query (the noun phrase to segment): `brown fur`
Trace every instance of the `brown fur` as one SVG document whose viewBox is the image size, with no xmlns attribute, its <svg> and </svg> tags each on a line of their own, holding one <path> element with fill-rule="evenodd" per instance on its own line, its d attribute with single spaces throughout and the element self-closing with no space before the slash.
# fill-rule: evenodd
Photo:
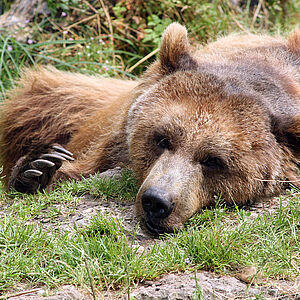
<svg viewBox="0 0 300 300">
<path fill-rule="evenodd" d="M 2 106 L 2 114 L 0 126 L 1 130 L 1 155 L 3 163 L 4 183 L 7 185 L 12 167 L 14 166 L 18 159 L 33 149 L 54 143 L 58 143 L 62 145 L 68 145 L 68 149 L 74 153 L 75 158 L 83 157 L 85 152 L 92 148 L 95 139 L 101 135 L 104 144 L 116 122 L 120 122 L 120 114 L 125 103 L 124 99 L 138 83 L 137 82 L 102 78 L 57 71 L 53 68 L 40 68 L 36 70 L 25 70 L 17 88 L 11 92 L 10 96 Z M 78 170 L 78 176 L 82 172 Z"/>
<path fill-rule="evenodd" d="M 296 31 L 286 39 L 266 36 L 248 35 L 231 35 L 194 51 L 189 44 L 185 27 L 175 23 L 167 28 L 163 36 L 159 60 L 149 67 L 139 82 L 100 78 L 58 71 L 52 68 L 40 68 L 25 72 L 19 84 L 2 106 L 1 127 L 1 158 L 3 163 L 6 187 L 13 169 L 21 157 L 27 158 L 34 152 L 54 143 L 59 143 L 75 154 L 75 162 L 65 162 L 56 173 L 53 180 L 84 176 L 122 164 L 128 164 L 136 173 L 141 185 L 136 202 L 137 215 L 147 223 L 148 216 L 143 209 L 142 198 L 146 191 L 154 187 L 167 194 L 174 204 L 174 208 L 168 217 L 155 219 L 157 228 L 164 230 L 179 228 L 192 215 L 203 207 L 214 203 L 215 197 L 220 194 L 229 203 L 235 202 L 239 204 L 280 193 L 287 185 L 283 182 L 291 180 L 299 187 L 300 140 L 300 33 Z"/>
</svg>

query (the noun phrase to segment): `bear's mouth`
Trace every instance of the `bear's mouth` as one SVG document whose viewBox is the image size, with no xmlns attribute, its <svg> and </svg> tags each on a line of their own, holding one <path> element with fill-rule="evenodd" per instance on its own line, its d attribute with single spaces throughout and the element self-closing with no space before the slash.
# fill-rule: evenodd
<svg viewBox="0 0 300 300">
<path fill-rule="evenodd" d="M 147 229 L 150 233 L 154 235 L 158 235 L 166 233 L 172 233 L 175 231 L 170 229 L 165 227 L 160 224 L 155 224 L 150 220 L 145 220 L 144 223 Z"/>
</svg>

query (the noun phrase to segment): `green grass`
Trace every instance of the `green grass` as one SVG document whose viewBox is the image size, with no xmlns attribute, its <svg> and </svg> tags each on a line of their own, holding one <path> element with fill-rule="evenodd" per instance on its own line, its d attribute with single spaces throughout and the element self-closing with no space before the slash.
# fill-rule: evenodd
<svg viewBox="0 0 300 300">
<path fill-rule="evenodd" d="M 233 213 L 228 212 L 220 219 L 225 209 L 208 211 L 203 215 L 199 216 L 201 220 L 207 215 L 208 219 L 198 227 L 193 226 L 189 228 L 188 232 L 183 232 L 179 233 L 179 243 L 186 249 L 192 263 L 196 264 L 199 268 L 213 270 L 223 272 L 227 270 L 233 270 L 242 266 L 253 265 L 257 266 L 263 272 L 264 276 L 282 279 L 290 278 L 299 273 L 299 255 L 300 239 L 299 228 L 300 214 L 299 209 L 300 207 L 299 198 L 290 201 L 287 207 L 281 207 L 278 212 L 268 215 L 261 215 L 253 220 L 243 216 L 247 212 L 243 209 Z M 234 219 L 236 224 L 231 224 Z"/>
<path fill-rule="evenodd" d="M 79 40 L 57 40 L 38 43 L 30 45 L 20 42 L 9 36 L 0 36 L 0 100 L 6 96 L 6 90 L 15 86 L 15 80 L 20 77 L 22 68 L 32 65 L 49 64 L 54 64 L 58 69 L 65 70 L 69 70 L 96 75 L 120 77 L 124 77 L 135 78 L 135 76 L 125 70 L 120 61 L 113 64 L 111 60 L 112 51 L 121 60 L 120 55 L 127 55 L 135 59 L 141 58 L 138 54 L 127 53 L 126 51 L 118 51 L 108 48 L 102 49 L 103 44 L 99 41 L 107 40 L 107 36 L 95 39 Z"/>
<path fill-rule="evenodd" d="M 32 219 L 36 218 L 53 219 L 62 214 L 59 204 L 64 205 L 64 214 L 72 214 L 74 208 L 78 203 L 81 196 L 88 194 L 94 197 L 100 197 L 102 201 L 108 201 L 117 200 L 123 202 L 133 202 L 137 192 L 136 180 L 130 171 L 125 169 L 118 180 L 111 178 L 112 179 L 99 178 L 98 174 L 96 174 L 80 181 L 71 180 L 61 183 L 52 191 L 38 192 L 38 195 L 30 195 L 14 192 L 6 193 L 2 191 L 0 195 L 0 204 L 7 205 L 11 214 L 17 215 L 21 219 Z M 17 198 L 17 201 L 12 200 Z"/>
<path fill-rule="evenodd" d="M 89 194 L 96 197 L 100 197 L 105 200 L 117 199 L 121 201 L 129 201 L 133 202 L 138 191 L 136 179 L 134 177 L 131 171 L 126 169 L 122 171 L 120 178 L 119 177 L 117 181 L 113 178 L 109 179 L 102 178 L 99 179 L 98 173 L 86 179 L 83 179 L 80 183 L 74 180 L 70 180 L 62 184 L 61 189 L 65 192 L 74 194 L 78 195 L 82 195 Z"/>
<path fill-rule="evenodd" d="M 103 197 L 107 200 L 114 199 L 132 200 L 135 190 L 134 180 L 126 170 L 119 181 L 112 179 L 106 181 L 95 176 L 88 180 L 67 182 L 51 192 L 32 196 L 13 193 L 9 194 L 2 193 L 2 206 L 7 208 L 0 220 L 0 293 L 5 293 L 21 282 L 31 286 L 45 285 L 51 287 L 67 284 L 89 286 L 89 278 L 87 266 L 96 289 L 117 288 L 126 288 L 137 282 L 155 278 L 171 271 L 209 270 L 222 274 L 231 274 L 244 266 L 255 265 L 265 278 L 286 279 L 291 280 L 299 275 L 300 261 L 299 253 L 300 245 L 300 191 L 292 191 L 286 207 L 281 206 L 277 212 L 252 218 L 250 211 L 244 209 L 230 208 L 220 204 L 214 209 L 206 209 L 191 219 L 182 231 L 174 234 L 162 236 L 154 245 L 140 251 L 135 237 L 135 232 L 130 234 L 122 228 L 122 221 L 99 213 L 91 219 L 90 225 L 67 232 L 56 230 L 43 229 L 43 222 L 35 222 L 36 218 L 40 220 L 55 218 L 60 212 L 53 213 L 53 208 L 60 204 L 74 209 L 78 203 L 78 198 L 90 190 L 91 186 L 98 192 L 93 195 Z"/>
<path fill-rule="evenodd" d="M 84 1 L 68 1 L 69 6 L 65 0 L 56 1 L 48 0 L 48 5 L 51 12 L 51 16 L 37 15 L 28 25 L 32 32 L 31 37 L 19 42 L 11 35 L 0 29 L 0 100 L 4 98 L 7 90 L 15 85 L 15 80 L 19 77 L 21 69 L 25 66 L 31 66 L 39 64 L 52 64 L 63 70 L 70 70 L 92 74 L 108 76 L 136 78 L 154 58 L 155 50 L 159 45 L 162 33 L 166 26 L 175 20 L 187 26 L 192 43 L 202 43 L 231 32 L 242 31 L 260 32 L 265 31 L 274 33 L 290 31 L 299 25 L 299 1 L 295 0 L 288 1 L 284 8 L 279 0 L 263 1 L 264 5 L 257 10 L 249 6 L 250 0 L 241 8 L 234 8 L 229 1 L 219 0 L 208 1 L 202 0 L 175 1 L 171 0 L 158 1 L 150 0 L 141 5 L 133 5 L 131 0 L 121 1 L 115 6 L 110 8 L 110 19 L 105 13 L 100 1 L 88 1 L 89 5 Z M 7 10 L 11 1 L 4 1 L 3 8 Z M 150 53 L 154 54 L 143 62 L 143 57 Z"/>
</svg>

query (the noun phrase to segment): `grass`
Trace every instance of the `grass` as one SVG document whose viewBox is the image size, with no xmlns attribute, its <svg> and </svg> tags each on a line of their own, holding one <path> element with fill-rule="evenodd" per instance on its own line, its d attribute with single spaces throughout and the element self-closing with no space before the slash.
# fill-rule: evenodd
<svg viewBox="0 0 300 300">
<path fill-rule="evenodd" d="M 59 204 L 75 209 L 79 198 L 93 187 L 98 191 L 94 195 L 103 197 L 107 200 L 114 199 L 132 200 L 135 190 L 133 186 L 134 179 L 127 170 L 119 181 L 112 179 L 106 181 L 95 176 L 88 180 L 66 182 L 51 192 L 34 196 L 10 194 L 2 194 L 2 211 L 5 206 L 5 213 L 0 220 L 0 293 L 5 293 L 22 281 L 29 286 L 45 285 L 51 287 L 67 284 L 89 286 L 89 273 L 97 290 L 112 288 L 125 288 L 133 285 L 137 282 L 152 279 L 173 271 L 209 270 L 222 274 L 233 274 L 242 267 L 253 265 L 267 278 L 292 280 L 299 275 L 300 261 L 299 253 L 300 245 L 300 192 L 292 190 L 287 207 L 280 206 L 278 211 L 252 218 L 250 211 L 242 208 L 228 208 L 220 203 L 216 208 L 204 210 L 190 220 L 182 231 L 171 235 L 164 235 L 153 245 L 147 248 L 140 248 L 134 232 L 130 234 L 122 227 L 122 220 L 99 213 L 92 218 L 88 226 L 79 228 L 74 227 L 73 231 L 51 230 L 43 228 L 43 223 L 35 220 L 54 219 L 60 214 L 59 210 L 53 213 L 53 209 Z"/>
<path fill-rule="evenodd" d="M 133 176 L 132 172 L 126 169 L 122 171 L 119 180 L 115 180 L 114 178 L 108 179 L 103 179 L 99 178 L 98 174 L 91 176 L 87 179 L 83 179 L 82 181 L 78 182 L 71 180 L 67 182 L 62 184 L 62 188 L 65 192 L 69 192 L 73 194 L 80 195 L 90 194 L 95 197 L 100 197 L 105 200 L 113 199 L 117 199 L 121 201 L 129 201 L 133 202 L 138 191 L 136 180 Z"/>
<path fill-rule="evenodd" d="M 141 57 L 137 54 L 128 53 L 125 51 L 114 51 L 109 48 L 102 49 L 102 43 L 108 36 L 100 36 L 102 38 L 81 40 L 57 40 L 38 43 L 31 45 L 16 41 L 13 37 L 0 35 L 0 100 L 5 97 L 7 89 L 15 86 L 15 80 L 20 76 L 22 68 L 32 65 L 47 64 L 54 64 L 58 69 L 65 70 L 69 70 L 87 73 L 95 75 L 100 73 L 103 76 L 125 77 L 134 78 L 136 77 L 125 70 L 122 60 L 116 65 L 112 65 L 111 56 L 112 51 L 121 60 L 121 55 L 127 55 L 137 59 Z M 73 55 L 69 55 L 72 51 Z"/>
<path fill-rule="evenodd" d="M 156 278 L 169 272 L 207 270 L 222 274 L 232 274 L 246 266 L 254 266 L 267 278 L 292 280 L 300 275 L 300 193 L 296 190 L 291 191 L 286 205 L 273 212 L 252 216 L 251 211 L 245 208 L 227 207 L 220 202 L 215 209 L 207 209 L 190 219 L 182 231 L 169 235 L 165 235 L 144 249 L 135 237 L 137 232 L 128 233 L 123 226 L 122 220 L 99 213 L 91 219 L 90 224 L 84 227 L 75 227 L 69 231 L 59 230 L 65 218 L 75 213 L 83 196 L 90 195 L 100 201 L 133 202 L 137 191 L 136 183 L 130 172 L 124 171 L 120 179 L 102 180 L 98 175 L 79 181 L 69 181 L 57 186 L 55 190 L 35 195 L 25 195 L 17 193 L 0 192 L 0 295 L 6 295 L 21 283 L 30 288 L 43 285 L 55 287 L 65 284 L 72 284 L 90 288 L 92 282 L 97 290 L 117 288 L 128 290 L 138 282 Z M 187 25 L 192 43 L 204 42 L 233 31 L 272 32 L 288 32 L 299 23 L 299 0 L 290 0 L 284 10 L 279 0 L 259 2 L 266 6 L 251 8 L 249 0 L 241 10 L 228 5 L 229 1 L 171 1 L 142 1 L 144 5 L 134 5 L 128 0 L 119 2 L 116 6 L 109 9 L 109 17 L 100 1 L 70 1 L 67 7 L 65 1 L 47 0 L 51 12 L 50 16 L 37 15 L 30 23 L 33 38 L 21 41 L 6 33 L 0 33 L 0 100 L 5 98 L 7 91 L 14 86 L 24 67 L 50 63 L 62 70 L 70 70 L 97 75 L 132 78 L 141 73 L 154 58 L 163 29 L 173 20 Z M 197 284 L 195 298 L 203 298 L 201 285 Z M 7 9 L 12 1 L 4 1 L 2 8 Z M 142 59 L 150 53 L 148 60 Z"/>
<path fill-rule="evenodd" d="M 162 33 L 166 26 L 173 21 L 177 21 L 187 26 L 192 43 L 201 43 L 212 40 L 221 35 L 236 31 L 250 32 L 287 32 L 297 27 L 299 18 L 299 1 L 292 0 L 283 5 L 280 0 L 264 1 L 257 7 L 251 7 L 249 1 L 241 8 L 232 6 L 230 1 L 218 0 L 209 1 L 203 0 L 175 1 L 171 0 L 157 1 L 153 0 L 135 5 L 131 0 L 120 1 L 113 7 L 105 7 L 104 1 L 84 1 L 70 0 L 67 4 L 65 0 L 55 1 L 47 0 L 51 15 L 38 14 L 28 25 L 31 29 L 31 37 L 16 40 L 12 35 L 0 28 L 0 100 L 5 98 L 7 89 L 14 87 L 16 79 L 20 76 L 20 72 L 23 67 L 41 64 L 54 64 L 58 69 L 75 71 L 105 76 L 124 77 L 134 78 L 141 73 L 150 62 L 155 58 L 156 50 L 159 45 Z M 2 9 L 7 11 L 12 1 L 4 1 Z M 24 36 L 22 32 L 16 36 Z M 111 15 L 106 15 L 109 10 Z"/>
</svg>

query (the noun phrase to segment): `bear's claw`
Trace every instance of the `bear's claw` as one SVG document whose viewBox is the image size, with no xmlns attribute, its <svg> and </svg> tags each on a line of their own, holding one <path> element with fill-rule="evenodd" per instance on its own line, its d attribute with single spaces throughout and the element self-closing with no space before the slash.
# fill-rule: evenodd
<svg viewBox="0 0 300 300">
<path fill-rule="evenodd" d="M 55 152 L 44 154 L 40 156 L 41 159 L 50 162 L 54 163 L 56 167 L 56 169 L 59 169 L 61 166 L 63 161 L 74 161 L 74 159 L 72 156 L 73 154 L 66 150 L 68 153 L 72 154 L 70 155 L 65 154 L 65 150 L 64 152 L 62 152 L 63 148 L 60 147 L 60 152 L 55 151 Z M 58 150 L 53 147 L 52 147 L 53 149 Z"/>
<path fill-rule="evenodd" d="M 52 154 L 54 158 L 54 155 L 58 157 L 63 160 L 67 160 L 72 161 L 75 159 L 73 157 L 64 153 L 54 152 Z"/>
<path fill-rule="evenodd" d="M 48 160 L 44 159 L 38 159 L 32 162 L 32 166 L 38 169 L 48 167 L 52 167 L 56 165 L 52 162 Z"/>
<path fill-rule="evenodd" d="M 50 184 L 55 173 L 61 166 L 64 161 L 74 161 L 73 154 L 59 145 L 53 145 L 48 148 L 48 154 L 47 151 L 43 151 L 39 154 L 40 153 L 31 154 L 27 156 L 20 158 L 12 170 L 11 179 L 9 183 L 9 188 L 12 188 L 20 192 L 35 193 L 39 189 L 44 189 Z"/>
<path fill-rule="evenodd" d="M 43 173 L 41 171 L 33 169 L 28 169 L 30 170 L 26 170 L 24 173 L 24 177 L 29 178 L 33 178 L 41 176 Z"/>
<path fill-rule="evenodd" d="M 41 155 L 40 159 L 46 159 L 44 160 L 50 161 L 54 163 L 56 167 L 56 169 L 60 168 L 64 160 L 65 162 L 66 160 L 66 159 L 60 155 L 53 153 L 48 153 L 50 154 L 45 154 Z"/>
<path fill-rule="evenodd" d="M 53 145 L 52 148 L 57 151 L 61 153 L 65 154 L 71 157 L 74 155 L 69 151 L 62 147 L 57 145 Z"/>
</svg>

